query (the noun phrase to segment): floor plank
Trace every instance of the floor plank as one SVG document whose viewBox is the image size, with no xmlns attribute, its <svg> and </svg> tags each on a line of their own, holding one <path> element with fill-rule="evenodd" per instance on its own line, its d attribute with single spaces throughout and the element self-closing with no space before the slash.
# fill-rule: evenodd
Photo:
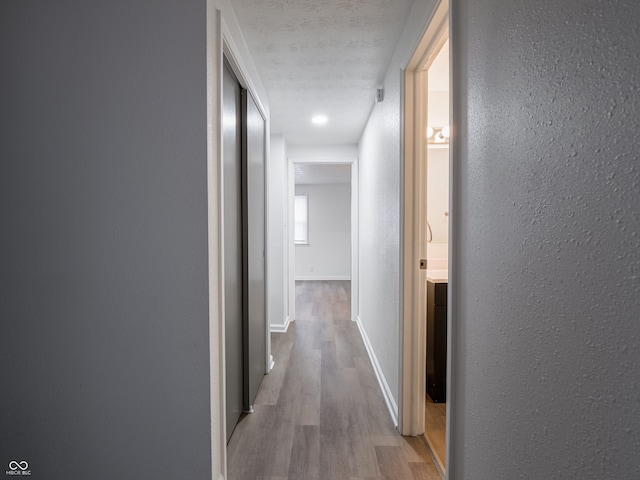
<svg viewBox="0 0 640 480">
<path fill-rule="evenodd" d="M 320 479 L 319 463 L 320 445 L 320 430 L 319 426 L 309 425 L 300 425 L 296 427 L 288 475 L 288 478 L 311 479 Z"/>
<path fill-rule="evenodd" d="M 427 393 L 425 407 L 425 437 L 438 462 L 439 462 L 441 470 L 446 471 L 446 403 L 434 403 Z"/>
<path fill-rule="evenodd" d="M 375 448 L 379 467 L 383 478 L 387 479 L 404 480 L 412 480 L 413 474 L 409 467 L 409 463 L 405 460 L 402 454 L 401 447 L 395 447 L 383 446 Z"/>
<path fill-rule="evenodd" d="M 409 466 L 411 470 L 414 480 L 441 480 L 440 475 L 431 468 L 425 463 L 411 462 L 410 461 Z"/>
<path fill-rule="evenodd" d="M 272 352 L 276 367 L 264 379 L 254 405 L 255 413 L 242 416 L 228 444 L 228 479 L 233 480 L 269 479 L 273 480 L 330 479 L 439 479 L 438 474 L 420 438 L 406 438 L 399 435 L 393 425 L 357 326 L 350 318 L 350 281 L 306 281 L 296 283 L 296 318 L 286 333 L 272 333 Z"/>
</svg>

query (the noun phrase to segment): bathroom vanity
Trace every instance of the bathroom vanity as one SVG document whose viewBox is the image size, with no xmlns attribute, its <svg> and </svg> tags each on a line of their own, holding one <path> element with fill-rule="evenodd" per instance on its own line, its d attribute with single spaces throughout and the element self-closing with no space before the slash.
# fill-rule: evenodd
<svg viewBox="0 0 640 480">
<path fill-rule="evenodd" d="M 428 278 L 427 285 L 427 387 L 427 392 L 434 403 L 446 403 L 447 342 L 447 291 L 448 285 L 447 280 L 433 277 L 431 282 Z"/>
</svg>

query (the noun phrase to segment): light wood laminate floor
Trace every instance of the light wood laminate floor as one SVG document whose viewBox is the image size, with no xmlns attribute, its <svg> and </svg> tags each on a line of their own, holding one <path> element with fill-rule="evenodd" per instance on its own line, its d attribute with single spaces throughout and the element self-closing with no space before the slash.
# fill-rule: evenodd
<svg viewBox="0 0 640 480">
<path fill-rule="evenodd" d="M 425 437 L 434 454 L 437 461 L 442 471 L 446 473 L 446 445 L 445 441 L 446 433 L 446 403 L 434 403 L 427 393 L 425 408 Z"/>
<path fill-rule="evenodd" d="M 357 326 L 350 318 L 350 285 L 348 281 L 296 281 L 296 322 L 291 324 L 287 333 L 272 333 L 272 352 L 275 362 L 274 370 L 265 377 L 255 402 L 253 414 L 244 415 L 235 430 L 228 446 L 228 478 L 232 480 L 269 479 L 333 479 L 346 480 L 369 479 L 405 479 L 440 480 L 421 437 L 403 437 L 398 434 L 391 420 Z"/>
</svg>

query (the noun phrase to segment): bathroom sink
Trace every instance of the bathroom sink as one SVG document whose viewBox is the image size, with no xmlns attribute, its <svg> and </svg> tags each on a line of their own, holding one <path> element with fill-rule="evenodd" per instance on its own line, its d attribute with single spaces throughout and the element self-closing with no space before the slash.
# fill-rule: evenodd
<svg viewBox="0 0 640 480">
<path fill-rule="evenodd" d="M 435 269 L 427 268 L 426 275 L 427 273 L 427 281 L 435 283 L 448 283 L 448 269 Z"/>
<path fill-rule="evenodd" d="M 448 283 L 448 258 L 427 258 L 427 280 L 434 283 Z"/>
</svg>

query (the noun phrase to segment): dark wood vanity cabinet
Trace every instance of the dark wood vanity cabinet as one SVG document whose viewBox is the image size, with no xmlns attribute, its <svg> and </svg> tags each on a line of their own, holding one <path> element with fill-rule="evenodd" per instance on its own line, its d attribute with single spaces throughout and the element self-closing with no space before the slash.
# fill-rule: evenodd
<svg viewBox="0 0 640 480">
<path fill-rule="evenodd" d="M 427 392 L 434 403 L 446 403 L 447 343 L 447 283 L 437 283 L 427 282 Z"/>
</svg>

